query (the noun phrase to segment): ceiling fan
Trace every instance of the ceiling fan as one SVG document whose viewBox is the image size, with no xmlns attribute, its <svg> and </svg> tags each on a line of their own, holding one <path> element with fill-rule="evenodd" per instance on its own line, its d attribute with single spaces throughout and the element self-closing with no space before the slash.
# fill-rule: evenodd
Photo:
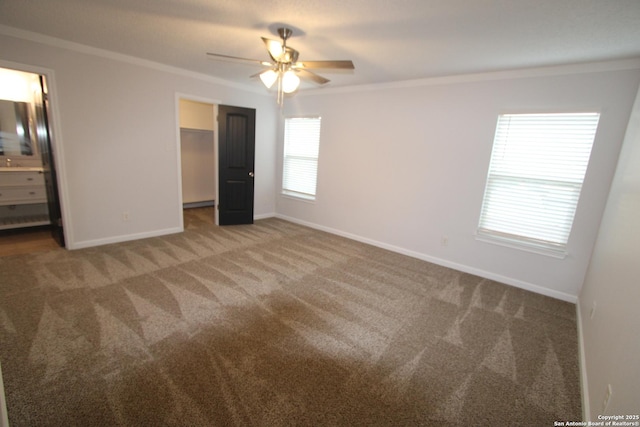
<svg viewBox="0 0 640 427">
<path fill-rule="evenodd" d="M 264 61 L 213 53 L 206 54 L 213 59 L 220 59 L 256 63 L 269 68 L 250 77 L 259 77 L 266 87 L 271 88 L 277 81 L 278 95 L 277 100 L 278 104 L 282 104 L 284 95 L 296 91 L 300 83 L 300 77 L 310 80 L 318 84 L 323 85 L 331 81 L 309 70 L 310 69 L 355 69 L 353 62 L 349 60 L 298 61 L 299 52 L 287 45 L 287 40 L 292 36 L 292 30 L 288 28 L 278 28 L 281 41 L 261 37 L 272 61 Z"/>
</svg>

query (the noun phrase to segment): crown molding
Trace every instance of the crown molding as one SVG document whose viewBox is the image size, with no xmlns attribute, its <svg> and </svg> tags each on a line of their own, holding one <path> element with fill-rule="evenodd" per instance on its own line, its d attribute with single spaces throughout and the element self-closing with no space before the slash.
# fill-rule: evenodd
<svg viewBox="0 0 640 427">
<path fill-rule="evenodd" d="M 487 81 L 517 79 L 550 76 L 640 69 L 640 57 L 615 60 L 566 64 L 541 67 L 524 68 L 476 73 L 431 77 L 391 82 L 300 90 L 296 96 L 366 92 L 384 90 Z M 266 96 L 272 95 L 259 88 L 230 81 L 213 76 L 123 54 L 29 31 L 0 24 L 0 34 L 50 46 L 119 61 L 187 77 L 193 78 Z"/>
<path fill-rule="evenodd" d="M 302 96 L 328 94 L 352 93 L 431 86 L 488 81 L 517 79 L 577 74 L 640 69 L 640 57 L 607 61 L 578 63 L 497 71 L 478 73 L 444 76 L 371 84 L 306 90 L 297 95 Z"/>
<path fill-rule="evenodd" d="M 269 96 L 264 91 L 254 87 L 233 82 L 213 76 L 176 67 L 136 57 L 78 43 L 21 29 L 0 24 L 0 34 L 3 35 L 33 42 L 84 54 L 91 55 L 153 69 L 159 71 L 175 74 L 225 86 L 262 95 Z"/>
</svg>

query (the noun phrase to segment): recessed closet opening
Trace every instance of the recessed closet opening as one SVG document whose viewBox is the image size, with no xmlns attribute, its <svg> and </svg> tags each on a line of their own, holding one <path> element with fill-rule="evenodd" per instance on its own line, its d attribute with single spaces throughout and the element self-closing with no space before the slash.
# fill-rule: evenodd
<svg viewBox="0 0 640 427">
<path fill-rule="evenodd" d="M 200 216 L 209 215 L 213 216 L 212 221 L 217 224 L 215 217 L 215 208 L 217 191 L 218 161 L 216 151 L 216 104 L 204 101 L 179 98 L 179 127 L 182 191 L 182 204 L 183 210 L 189 210 L 193 214 L 197 208 Z M 189 216 L 183 216 L 183 223 L 186 223 Z"/>
</svg>

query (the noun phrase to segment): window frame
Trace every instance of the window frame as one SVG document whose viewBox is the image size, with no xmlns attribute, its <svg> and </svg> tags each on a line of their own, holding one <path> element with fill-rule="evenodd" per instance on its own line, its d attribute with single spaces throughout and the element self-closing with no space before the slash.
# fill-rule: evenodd
<svg viewBox="0 0 640 427">
<path fill-rule="evenodd" d="M 282 178 L 281 183 L 281 195 L 295 199 L 310 202 L 314 202 L 317 198 L 317 186 L 319 166 L 321 130 L 322 124 L 322 117 L 319 115 L 312 115 L 302 116 L 297 115 L 284 117 L 283 128 Z M 287 135 L 288 121 L 297 119 L 308 120 L 314 119 L 317 123 L 317 136 L 316 145 L 314 148 L 315 156 L 293 155 L 288 155 L 287 150 L 288 140 Z M 310 161 L 314 162 L 315 174 L 313 178 L 313 193 L 306 192 L 286 187 L 287 183 L 287 171 L 288 159 L 296 159 L 299 161 Z"/>
<path fill-rule="evenodd" d="M 580 200 L 582 191 L 599 128 L 602 112 L 597 109 L 574 109 L 567 111 L 501 112 L 497 117 L 487 173 L 475 235 L 476 240 L 563 259 L 568 255 L 568 247 Z M 509 148 L 509 141 L 502 142 L 500 147 L 496 149 L 501 120 L 504 116 L 568 116 L 589 115 L 594 117 L 593 133 L 589 136 L 590 142 L 586 151 L 586 159 L 583 172 L 579 182 L 554 178 L 552 179 L 549 174 L 544 178 L 533 178 L 524 173 L 502 176 L 494 170 L 496 150 Z M 487 228 L 485 211 L 489 202 L 487 201 L 491 181 L 496 179 L 514 182 L 519 181 L 524 182 L 543 193 L 543 182 L 552 186 L 556 190 L 562 187 L 568 188 L 573 187 L 575 196 L 572 202 L 564 207 L 572 212 L 569 221 L 564 223 L 567 238 L 563 241 L 547 241 L 522 234 L 504 232 L 495 229 Z M 529 212 L 519 216 L 523 218 L 532 213 Z M 537 181 L 537 185 L 532 183 Z M 492 190 L 497 187 L 491 187 Z"/>
</svg>

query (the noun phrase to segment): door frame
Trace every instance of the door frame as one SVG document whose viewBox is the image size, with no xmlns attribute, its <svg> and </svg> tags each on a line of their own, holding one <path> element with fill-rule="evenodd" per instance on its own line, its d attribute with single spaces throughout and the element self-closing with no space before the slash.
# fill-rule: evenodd
<svg viewBox="0 0 640 427">
<path fill-rule="evenodd" d="M 176 146 L 178 189 L 178 207 L 181 231 L 184 231 L 183 201 L 182 186 L 182 173 L 181 150 L 180 121 L 180 100 L 185 100 L 199 102 L 213 105 L 214 125 L 214 151 L 216 154 L 215 167 L 217 176 L 219 173 L 219 162 L 218 149 L 219 145 L 218 138 L 219 131 L 217 118 L 218 114 L 218 105 L 223 103 L 218 99 L 208 98 L 190 94 L 176 92 L 175 97 L 176 133 Z M 216 179 L 215 194 L 215 204 L 214 209 L 215 225 L 219 226 L 219 213 L 217 207 L 219 200 L 219 179 Z"/>
<path fill-rule="evenodd" d="M 72 221 L 69 209 L 68 210 L 69 202 L 68 189 L 64 159 L 63 141 L 58 102 L 58 94 L 54 70 L 52 69 L 4 60 L 0 60 L 0 67 L 44 76 L 47 83 L 49 107 L 47 111 L 49 124 L 49 142 L 51 147 L 51 151 L 56 172 L 56 181 L 58 189 L 58 201 L 60 206 L 63 225 L 63 232 L 66 249 L 75 249 L 75 242 L 71 225 Z"/>
</svg>

